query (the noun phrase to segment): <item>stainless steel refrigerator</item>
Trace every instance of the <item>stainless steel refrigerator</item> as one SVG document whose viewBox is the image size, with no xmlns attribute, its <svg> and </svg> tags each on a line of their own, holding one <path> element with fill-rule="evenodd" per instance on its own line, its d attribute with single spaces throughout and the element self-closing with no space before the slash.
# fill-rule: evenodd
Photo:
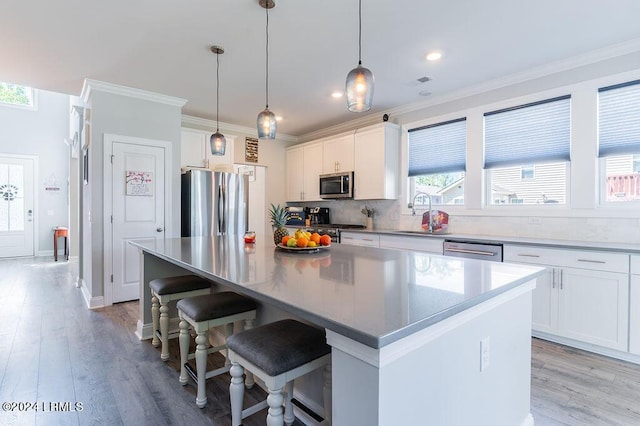
<svg viewBox="0 0 640 426">
<path fill-rule="evenodd" d="M 182 216 L 181 236 L 185 237 L 219 235 L 237 235 L 244 234 L 248 227 L 248 176 L 235 173 L 216 172 L 204 169 L 191 169 L 182 174 L 181 212 Z"/>
</svg>

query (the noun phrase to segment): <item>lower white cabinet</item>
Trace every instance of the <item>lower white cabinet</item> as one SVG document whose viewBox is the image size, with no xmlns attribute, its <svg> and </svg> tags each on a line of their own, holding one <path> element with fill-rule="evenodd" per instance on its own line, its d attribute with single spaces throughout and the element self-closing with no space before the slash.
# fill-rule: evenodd
<svg viewBox="0 0 640 426">
<path fill-rule="evenodd" d="M 380 247 L 380 236 L 377 234 L 361 233 L 345 232 L 341 232 L 340 237 L 340 243 L 350 245 L 363 246 Z"/>
<path fill-rule="evenodd" d="M 402 236 L 381 234 L 379 237 L 379 246 L 382 248 L 388 248 L 403 249 L 427 252 L 437 254 L 443 254 L 443 239 L 430 237 L 420 237 Z"/>
<path fill-rule="evenodd" d="M 623 351 L 627 351 L 628 345 L 628 274 L 569 268 L 558 268 L 560 278 L 558 316 L 558 334 L 564 337 Z"/>
<path fill-rule="evenodd" d="M 546 273 L 537 279 L 537 286 L 533 293 L 533 303 L 532 326 L 534 330 L 622 351 L 628 351 L 629 303 L 629 294 L 628 255 L 613 253 L 573 250 L 567 250 L 511 245 L 504 245 L 504 261 L 548 266 Z M 584 268 L 572 267 L 575 265 L 584 266 Z"/>
<path fill-rule="evenodd" d="M 631 255 L 631 261 L 630 290 L 630 305 L 629 334 L 630 338 L 629 345 L 629 352 L 640 356 L 640 255 Z"/>
</svg>

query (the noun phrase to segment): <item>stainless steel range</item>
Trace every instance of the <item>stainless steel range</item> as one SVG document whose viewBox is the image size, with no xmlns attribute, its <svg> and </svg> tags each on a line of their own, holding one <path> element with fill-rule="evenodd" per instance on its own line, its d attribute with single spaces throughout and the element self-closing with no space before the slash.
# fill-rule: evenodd
<svg viewBox="0 0 640 426">
<path fill-rule="evenodd" d="M 311 232 L 316 232 L 322 235 L 325 234 L 330 236 L 332 243 L 340 243 L 340 231 L 346 229 L 363 229 L 366 227 L 363 225 L 349 224 L 319 224 L 317 225 L 313 225 L 307 229 Z"/>
</svg>

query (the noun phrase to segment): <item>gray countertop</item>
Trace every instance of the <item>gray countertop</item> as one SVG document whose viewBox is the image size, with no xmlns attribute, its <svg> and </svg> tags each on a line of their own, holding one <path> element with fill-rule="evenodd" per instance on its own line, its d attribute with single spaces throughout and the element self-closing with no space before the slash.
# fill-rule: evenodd
<svg viewBox="0 0 640 426">
<path fill-rule="evenodd" d="M 543 268 L 447 257 L 420 252 L 350 246 L 337 244 L 316 253 L 291 253 L 275 248 L 270 237 L 259 236 L 255 245 L 245 245 L 242 238 L 234 237 L 203 237 L 166 239 L 149 248 L 144 244 L 132 243 L 148 253 L 225 285 L 236 291 L 289 312 L 319 326 L 329 329 L 373 348 L 380 348 L 465 310 L 531 280 L 542 272 Z"/>
<path fill-rule="evenodd" d="M 631 254 L 640 254 L 640 243 L 636 244 L 627 243 L 569 240 L 543 239 L 471 234 L 430 234 L 419 232 L 388 229 L 374 229 L 370 230 L 362 229 L 349 229 L 344 232 L 377 234 L 382 235 L 386 235 L 409 236 L 419 238 L 428 238 L 447 239 L 459 241 L 465 241 L 515 244 L 537 246 L 560 248 L 588 250 L 602 250 L 620 252 Z"/>
</svg>

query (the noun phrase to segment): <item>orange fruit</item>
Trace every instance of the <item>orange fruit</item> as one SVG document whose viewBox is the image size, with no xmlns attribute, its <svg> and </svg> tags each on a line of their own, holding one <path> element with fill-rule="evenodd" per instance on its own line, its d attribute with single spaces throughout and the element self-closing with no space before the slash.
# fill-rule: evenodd
<svg viewBox="0 0 640 426">
<path fill-rule="evenodd" d="M 304 237 L 301 237 L 297 239 L 297 247 L 302 248 L 308 247 L 307 246 L 309 240 L 308 239 Z"/>
<path fill-rule="evenodd" d="M 320 244 L 320 238 L 321 238 L 319 234 L 318 233 L 314 233 L 310 235 L 310 240 L 316 243 L 316 244 Z"/>
<path fill-rule="evenodd" d="M 320 244 L 324 246 L 329 246 L 331 243 L 331 239 L 329 235 L 324 235 L 320 237 Z"/>
<path fill-rule="evenodd" d="M 281 241 L 282 245 L 286 246 L 288 241 L 291 237 L 292 236 L 287 235 L 283 237 Z"/>
</svg>

